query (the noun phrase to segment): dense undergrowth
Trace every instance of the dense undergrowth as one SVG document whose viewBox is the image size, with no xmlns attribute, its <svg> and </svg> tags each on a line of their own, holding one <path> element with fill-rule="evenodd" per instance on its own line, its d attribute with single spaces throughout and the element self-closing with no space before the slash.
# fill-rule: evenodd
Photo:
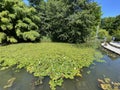
<svg viewBox="0 0 120 90">
<path fill-rule="evenodd" d="M 47 76 L 51 77 L 50 78 L 50 82 L 49 83 L 52 90 L 55 90 L 55 88 L 58 84 L 60 87 L 62 83 L 64 78 L 74 79 L 74 76 L 82 76 L 81 74 L 81 70 L 83 67 L 87 67 L 92 64 L 96 57 L 97 53 L 94 48 L 88 47 L 75 47 L 77 46 L 73 44 L 59 43 L 34 43 L 36 44 L 30 43 L 24 43 L 22 44 L 16 44 L 5 46 L 1 46 L 0 49 L 0 63 L 1 69 L 4 69 L 16 66 L 17 69 L 21 69 L 24 68 L 30 73 L 34 74 L 34 76 L 42 77 Z"/>
</svg>

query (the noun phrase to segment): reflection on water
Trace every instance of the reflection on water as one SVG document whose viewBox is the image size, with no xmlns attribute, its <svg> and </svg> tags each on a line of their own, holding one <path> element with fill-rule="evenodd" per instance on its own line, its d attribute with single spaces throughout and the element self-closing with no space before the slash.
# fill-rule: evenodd
<svg viewBox="0 0 120 90">
<path fill-rule="evenodd" d="M 103 79 L 101 78 L 107 77 L 111 79 L 111 80 L 116 82 L 120 82 L 120 57 L 112 58 L 107 55 L 104 55 L 103 60 L 107 61 L 105 62 L 107 63 L 98 63 L 97 61 L 96 65 L 92 65 L 92 66 L 88 68 L 84 68 L 83 72 L 83 76 L 82 78 L 78 77 L 77 77 L 73 80 L 65 79 L 64 83 L 63 83 L 62 87 L 57 87 L 57 90 L 101 90 L 98 86 L 97 78 L 98 80 L 98 78 Z M 35 82 L 35 77 L 34 77 L 30 74 L 25 71 L 26 70 L 22 70 L 19 72 L 14 72 L 14 70 L 8 69 L 9 70 L 1 71 L 0 72 L 0 90 L 4 90 L 6 89 L 3 89 L 4 85 L 6 85 L 7 81 L 8 80 L 13 77 L 16 77 L 16 79 L 14 83 L 13 82 L 13 86 L 7 89 L 6 90 L 50 90 L 48 82 L 49 82 L 49 78 L 47 77 L 43 80 L 43 84 L 35 87 L 33 84 L 34 80 Z M 86 72 L 90 72 L 89 74 Z"/>
</svg>

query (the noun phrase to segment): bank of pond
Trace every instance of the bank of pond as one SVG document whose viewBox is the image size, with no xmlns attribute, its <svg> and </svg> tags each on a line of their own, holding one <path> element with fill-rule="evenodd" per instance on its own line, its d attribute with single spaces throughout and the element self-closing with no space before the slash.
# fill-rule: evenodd
<svg viewBox="0 0 120 90">
<path fill-rule="evenodd" d="M 4 89 L 11 90 L 55 90 L 53 89 L 60 90 L 105 90 L 101 87 L 101 83 L 97 80 L 103 80 L 103 82 L 105 78 L 109 78 L 112 82 L 120 82 L 120 72 L 119 68 L 120 64 L 120 57 L 110 53 L 101 51 L 99 51 L 103 54 L 101 58 L 101 54 L 97 51 L 92 48 L 89 47 L 85 48 L 82 46 L 79 47 L 72 44 L 56 43 L 55 44 L 51 43 L 46 43 L 35 45 L 37 44 L 31 44 L 31 42 L 28 46 L 28 44 L 18 44 L 16 49 L 16 45 L 12 45 L 8 46 L 0 47 L 1 51 L 2 51 L 0 55 L 1 66 L 0 77 L 0 90 L 6 90 Z M 92 60 L 95 59 L 101 59 L 106 62 L 99 62 Z M 40 60 L 44 57 L 45 52 L 48 57 L 44 58 L 44 61 Z M 51 60 L 52 57 L 54 60 L 54 64 Z M 41 56 L 42 58 L 39 58 L 39 61 L 37 56 Z M 31 57 L 35 56 L 31 59 L 33 60 L 30 60 Z M 22 60 L 22 62 L 19 61 Z"/>
</svg>

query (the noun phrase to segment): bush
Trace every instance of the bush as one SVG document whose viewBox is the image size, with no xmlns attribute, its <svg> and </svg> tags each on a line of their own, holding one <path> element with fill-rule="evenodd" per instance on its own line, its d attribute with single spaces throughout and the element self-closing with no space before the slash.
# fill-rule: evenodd
<svg viewBox="0 0 120 90">
<path fill-rule="evenodd" d="M 28 32 L 24 32 L 23 35 L 23 39 L 26 41 L 30 41 L 28 40 L 32 41 L 36 41 L 40 39 L 40 34 L 38 32 L 34 31 L 30 31 Z"/>
<path fill-rule="evenodd" d="M 7 41 L 7 37 L 5 33 L 0 32 L 0 43 L 5 43 Z"/>
<path fill-rule="evenodd" d="M 105 29 L 100 29 L 98 33 L 98 38 L 100 39 L 104 39 L 104 38 L 109 36 L 108 31 L 104 30 Z"/>
<path fill-rule="evenodd" d="M 7 41 L 10 43 L 17 43 L 17 40 L 13 37 L 7 37 Z"/>
<path fill-rule="evenodd" d="M 39 30 L 38 27 L 38 22 L 40 22 L 40 17 L 39 17 L 35 14 L 37 13 L 35 9 L 36 8 L 26 6 L 23 1 L 24 0 L 1 0 L 0 3 L 0 32 L 4 32 L 5 33 L 7 37 L 6 38 L 6 42 L 9 43 L 24 42 L 28 41 L 32 41 L 32 42 L 38 38 L 39 36 L 40 35 L 36 32 Z M 4 39 L 3 41 L 4 38 L 1 38 L 0 43 L 3 43 Z M 1 37 L 3 37 L 2 35 Z"/>
<path fill-rule="evenodd" d="M 107 38 L 107 42 L 110 42 L 112 40 L 112 36 L 108 35 Z"/>
<path fill-rule="evenodd" d="M 42 42 L 51 42 L 52 41 L 50 37 L 48 36 L 42 36 L 41 41 Z"/>
<path fill-rule="evenodd" d="M 114 38 L 115 36 L 115 41 L 120 41 L 120 30 L 115 30 L 113 33 Z"/>
</svg>

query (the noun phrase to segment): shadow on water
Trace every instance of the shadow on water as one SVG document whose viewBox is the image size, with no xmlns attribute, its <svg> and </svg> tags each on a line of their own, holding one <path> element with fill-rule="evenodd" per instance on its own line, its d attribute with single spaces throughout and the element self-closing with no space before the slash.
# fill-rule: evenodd
<svg viewBox="0 0 120 90">
<path fill-rule="evenodd" d="M 104 77 L 108 77 L 109 78 L 113 81 L 118 82 L 120 82 L 120 58 L 119 56 L 112 58 L 110 58 L 112 57 L 108 55 L 104 53 L 103 53 L 104 55 L 103 60 L 107 61 L 104 63 L 98 63 L 97 61 L 95 65 L 92 65 L 88 68 L 84 68 L 83 70 L 83 74 L 82 78 L 78 77 L 74 77 L 76 78 L 74 80 L 66 79 L 65 80 L 62 86 L 61 87 L 57 87 L 57 90 L 101 90 L 99 86 L 98 88 L 98 84 L 97 80 L 98 78 L 103 79 Z M 0 90 L 50 90 L 49 86 L 48 82 L 49 84 L 49 78 L 47 77 L 45 77 L 44 81 L 43 79 L 43 84 L 38 86 L 34 86 L 33 83 L 35 79 L 36 78 L 32 75 L 28 73 L 24 70 L 22 70 L 19 72 L 14 72 L 14 70 L 8 69 L 9 70 L 1 71 L 0 72 Z M 6 84 L 9 79 L 13 77 L 16 77 L 16 79 L 12 86 L 13 87 L 10 87 L 6 89 L 3 88 Z"/>
</svg>

